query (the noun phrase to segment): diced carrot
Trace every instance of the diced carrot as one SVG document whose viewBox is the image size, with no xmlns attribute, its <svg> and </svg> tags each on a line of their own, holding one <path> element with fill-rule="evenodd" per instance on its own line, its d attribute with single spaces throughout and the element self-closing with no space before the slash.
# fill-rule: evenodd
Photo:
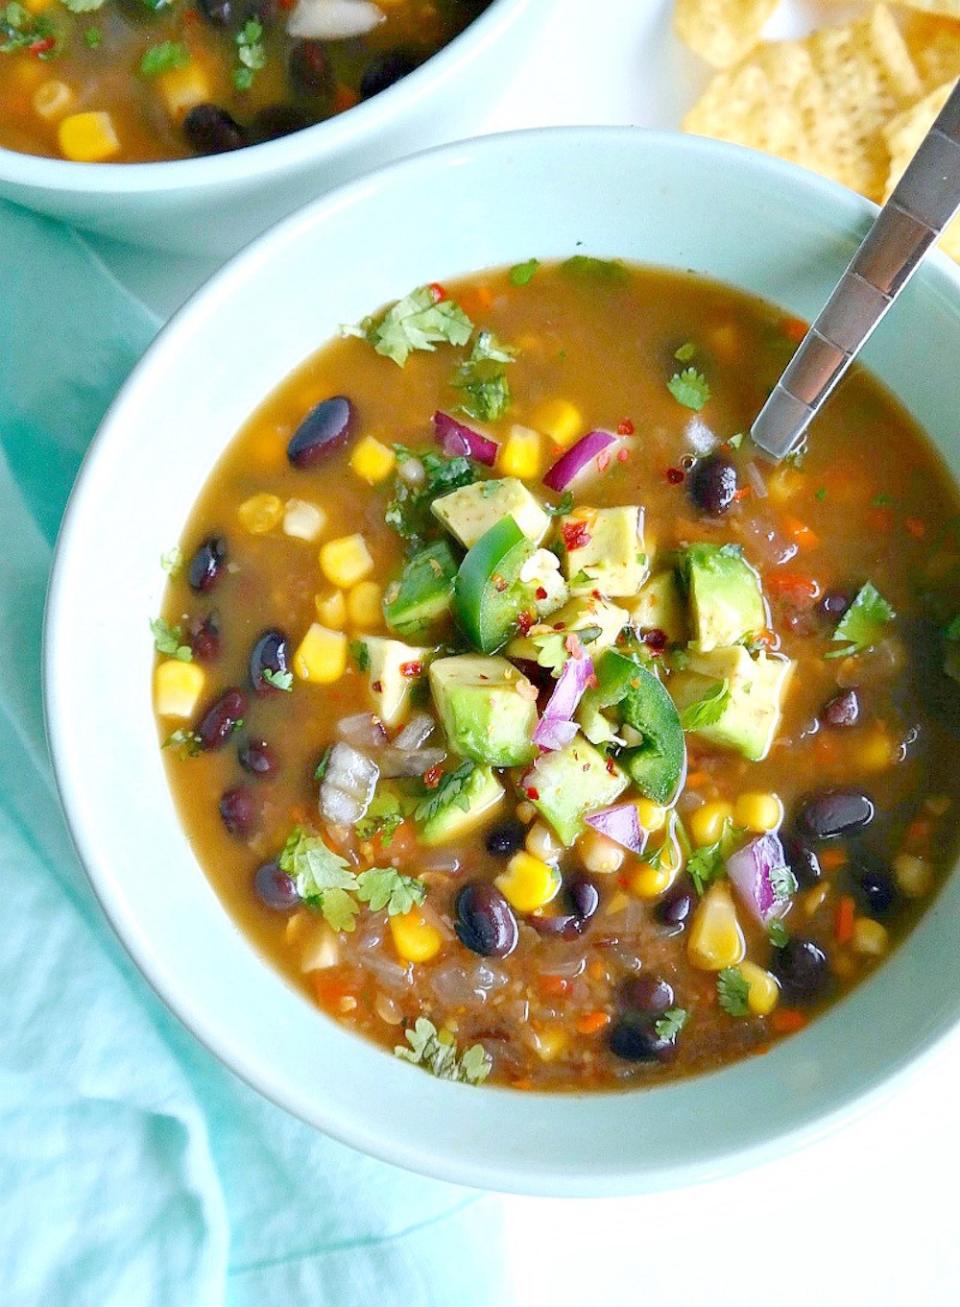
<svg viewBox="0 0 960 1307">
<path fill-rule="evenodd" d="M 569 993 L 571 986 L 570 980 L 564 977 L 547 973 L 540 976 L 537 983 L 541 993 L 545 996 L 563 996 Z"/>
<path fill-rule="evenodd" d="M 779 1007 L 771 1015 L 770 1019 L 773 1029 L 778 1033 L 783 1034 L 797 1032 L 807 1024 L 808 1018 L 801 1012 L 795 1009 Z"/>
<path fill-rule="evenodd" d="M 710 773 L 703 771 L 696 771 L 688 774 L 686 781 L 686 787 L 692 789 L 697 789 L 709 783 L 711 779 Z"/>
<path fill-rule="evenodd" d="M 788 595 L 796 604 L 805 601 L 812 605 L 821 595 L 821 586 L 815 578 L 806 574 L 792 571 L 772 571 L 764 576 L 764 582 L 768 591 Z"/>
<path fill-rule="evenodd" d="M 343 84 L 338 83 L 335 89 L 334 96 L 334 108 L 336 112 L 343 112 L 355 106 L 359 101 L 359 96 L 357 92 Z"/>
<path fill-rule="evenodd" d="M 577 1021 L 576 1028 L 579 1033 L 586 1035 L 595 1034 L 609 1024 L 611 1019 L 609 1014 L 600 1010 L 585 1014 Z"/>
<path fill-rule="evenodd" d="M 907 829 L 906 834 L 906 839 L 912 843 L 923 843 L 928 839 L 931 833 L 932 827 L 931 823 L 927 820 L 918 818 L 911 823 Z"/>
<path fill-rule="evenodd" d="M 847 944 L 852 938 L 854 929 L 855 903 L 853 898 L 847 894 L 839 898 L 836 908 L 834 931 L 835 938 L 838 944 Z"/>
<path fill-rule="evenodd" d="M 374 851 L 373 855 L 379 866 L 386 860 L 404 860 L 410 857 L 416 850 L 416 839 L 413 827 L 409 821 L 405 821 L 393 832 L 387 843 L 383 839 L 381 833 L 376 834 L 371 842 Z"/>
<path fill-rule="evenodd" d="M 801 319 L 793 317 L 784 318 L 781 324 L 781 329 L 784 336 L 792 342 L 798 344 L 802 341 L 806 334 L 808 329 L 808 324 Z"/>
<path fill-rule="evenodd" d="M 532 1090 L 534 1087 L 533 1082 L 528 1078 L 522 1078 L 512 1081 L 511 1082 L 511 1087 L 518 1090 L 527 1091 Z"/>
<path fill-rule="evenodd" d="M 834 871 L 845 865 L 848 859 L 845 851 L 841 848 L 826 848 L 819 855 L 819 861 L 822 869 L 828 871 Z"/>
<path fill-rule="evenodd" d="M 917 539 L 923 539 L 926 533 L 926 525 L 923 519 L 914 516 L 910 516 L 904 519 L 904 527 L 910 535 Z"/>
<path fill-rule="evenodd" d="M 820 544 L 819 538 L 811 528 L 799 519 L 790 515 L 785 515 L 783 519 L 783 525 L 788 535 L 801 550 L 807 550 L 815 548 Z"/>
<path fill-rule="evenodd" d="M 468 316 L 475 317 L 489 309 L 493 302 L 493 293 L 487 285 L 480 285 L 460 295 L 459 300 L 460 306 Z"/>
</svg>

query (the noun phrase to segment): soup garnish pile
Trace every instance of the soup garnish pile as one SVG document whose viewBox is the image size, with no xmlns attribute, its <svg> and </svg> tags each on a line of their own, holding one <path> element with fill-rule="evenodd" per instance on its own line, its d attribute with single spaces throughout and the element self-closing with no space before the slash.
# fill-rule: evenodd
<svg viewBox="0 0 960 1307">
<path fill-rule="evenodd" d="M 0 147 L 80 162 L 148 162 L 215 154 L 271 140 L 331 118 L 393 85 L 446 45 L 489 5 L 487 0 L 238 0 L 0 0 Z"/>
<path fill-rule="evenodd" d="M 897 402 L 861 370 L 833 398 L 807 450 L 775 469 L 758 461 L 744 433 L 805 329 L 774 308 L 697 277 L 577 256 L 555 266 L 528 262 L 449 286 L 423 286 L 316 354 L 269 398 L 226 451 L 166 564 L 171 578 L 156 636 L 155 704 L 176 800 L 199 859 L 228 907 L 260 948 L 335 1019 L 443 1077 L 536 1090 L 648 1084 L 763 1051 L 857 984 L 907 931 L 950 865 L 960 722 L 960 544 L 955 490 L 930 447 Z"/>
</svg>

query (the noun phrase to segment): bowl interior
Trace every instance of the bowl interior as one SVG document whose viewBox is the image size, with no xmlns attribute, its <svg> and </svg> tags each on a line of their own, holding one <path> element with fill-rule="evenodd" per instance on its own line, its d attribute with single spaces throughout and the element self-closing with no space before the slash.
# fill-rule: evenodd
<svg viewBox="0 0 960 1307">
<path fill-rule="evenodd" d="M 48 720 L 61 789 L 78 846 L 106 911 L 152 983 L 199 1037 L 239 1073 L 277 1102 L 349 1143 L 415 1169 L 476 1185 L 545 1193 L 622 1193 L 705 1178 L 802 1138 L 860 1102 L 947 1029 L 960 1008 L 960 960 L 953 923 L 960 904 L 960 880 L 952 878 L 904 948 L 854 994 L 771 1054 L 709 1075 L 640 1093 L 542 1096 L 439 1083 L 342 1030 L 286 985 L 247 944 L 213 894 L 180 828 L 159 757 L 149 692 L 152 654 L 146 619 L 158 610 L 164 581 L 158 558 L 178 537 L 191 504 L 226 442 L 268 391 L 338 329 L 415 285 L 529 257 L 565 257 L 576 251 L 704 272 L 811 317 L 825 298 L 870 221 L 872 206 L 836 186 L 758 155 L 700 140 L 617 129 L 566 129 L 494 138 L 443 148 L 374 175 L 310 207 L 256 243 L 207 286 L 162 334 L 115 403 L 86 462 L 63 529 L 48 611 L 46 674 Z M 922 272 L 871 344 L 868 360 L 930 433 L 957 474 L 954 364 L 960 350 L 960 277 L 937 256 Z M 102 649 L 123 651 L 103 675 Z"/>
</svg>

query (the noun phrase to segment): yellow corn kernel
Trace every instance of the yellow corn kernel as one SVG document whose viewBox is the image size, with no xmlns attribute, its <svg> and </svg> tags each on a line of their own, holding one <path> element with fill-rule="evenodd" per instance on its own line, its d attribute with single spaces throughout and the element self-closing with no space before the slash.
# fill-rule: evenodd
<svg viewBox="0 0 960 1307">
<path fill-rule="evenodd" d="M 528 831 L 525 838 L 525 846 L 528 853 L 545 862 L 555 862 L 563 851 L 564 846 L 560 842 L 549 827 L 543 822 L 537 821 Z"/>
<path fill-rule="evenodd" d="M 801 490 L 805 482 L 805 475 L 787 464 L 783 464 L 767 478 L 767 485 L 768 497 L 774 504 L 781 505 L 785 503 Z"/>
<path fill-rule="evenodd" d="M 407 913 L 390 917 L 389 924 L 394 946 L 399 956 L 405 961 L 417 963 L 426 962 L 435 957 L 442 947 L 442 938 L 438 930 L 427 921 L 419 908 L 413 908 Z"/>
<path fill-rule="evenodd" d="M 327 579 L 334 585 L 348 590 L 359 581 L 363 579 L 373 571 L 374 563 L 365 540 L 361 534 L 354 534 L 329 541 L 322 546 L 319 555 L 320 566 Z"/>
<path fill-rule="evenodd" d="M 347 664 L 348 642 L 343 632 L 331 630 L 317 623 L 312 623 L 293 657 L 293 670 L 302 680 L 322 684 L 335 682 L 344 674 Z"/>
<path fill-rule="evenodd" d="M 760 792 L 754 793 L 749 792 L 740 795 L 734 804 L 733 819 L 735 824 L 753 832 L 762 833 L 775 830 L 781 825 L 783 818 L 783 806 L 777 794 Z"/>
<path fill-rule="evenodd" d="M 512 907 L 519 913 L 529 913 L 546 906 L 556 895 L 562 883 L 558 868 L 521 849 L 509 860 L 505 873 L 495 878 L 495 883 Z"/>
<path fill-rule="evenodd" d="M 745 960 L 738 965 L 740 973 L 748 987 L 747 1003 L 752 1014 L 762 1016 L 769 1015 L 778 1004 L 780 993 L 779 987 L 774 977 L 760 966 Z"/>
<path fill-rule="evenodd" d="M 352 625 L 366 629 L 373 628 L 382 625 L 382 587 L 371 579 L 359 583 L 350 590 L 346 600 L 347 614 Z"/>
<path fill-rule="evenodd" d="M 893 868 L 898 886 L 902 893 L 908 897 L 915 898 L 923 897 L 929 893 L 933 885 L 933 873 L 931 865 L 926 859 L 910 854 L 900 854 L 893 860 Z"/>
<path fill-rule="evenodd" d="M 24 6 L 31 14 L 38 15 L 44 12 L 50 7 L 54 0 L 23 0 Z"/>
<path fill-rule="evenodd" d="M 209 77 L 203 66 L 195 58 L 183 67 L 173 69 L 156 77 L 156 84 L 171 117 L 178 119 L 198 104 L 210 102 L 213 98 Z"/>
<path fill-rule="evenodd" d="M 582 429 L 583 421 L 580 411 L 570 402 L 563 399 L 555 398 L 543 402 L 536 409 L 532 419 L 533 425 L 560 446 L 565 447 L 571 444 Z"/>
<path fill-rule="evenodd" d="M 185 719 L 193 717 L 205 685 L 205 673 L 196 663 L 170 659 L 158 664 L 154 674 L 155 707 L 157 715 Z"/>
<path fill-rule="evenodd" d="M 689 820 L 690 833 L 695 844 L 702 847 L 716 843 L 720 838 L 724 825 L 733 815 L 732 805 L 722 800 L 703 804 L 693 812 Z"/>
<path fill-rule="evenodd" d="M 536 479 L 540 476 L 542 463 L 542 438 L 539 431 L 519 425 L 514 425 L 498 454 L 497 469 L 500 474 L 528 480 Z"/>
<path fill-rule="evenodd" d="M 267 493 L 259 493 L 242 502 L 237 511 L 240 522 L 244 529 L 252 534 L 265 534 L 279 525 L 284 515 L 284 505 L 278 496 Z"/>
<path fill-rule="evenodd" d="M 561 1057 L 566 1051 L 569 1043 L 569 1036 L 562 1026 L 550 1024 L 537 1032 L 538 1045 L 536 1050 L 541 1060 L 549 1062 Z"/>
<path fill-rule="evenodd" d="M 655 833 L 663 829 L 666 823 L 667 809 L 646 798 L 641 798 L 635 801 L 641 827 L 649 833 Z"/>
<path fill-rule="evenodd" d="M 334 630 L 341 630 L 346 626 L 347 615 L 346 598 L 341 590 L 337 589 L 315 595 L 314 600 L 316 613 L 319 620 L 325 626 Z"/>
<path fill-rule="evenodd" d="M 591 829 L 578 839 L 577 847 L 584 865 L 587 870 L 596 874 L 612 874 L 619 870 L 625 860 L 625 851 L 621 846 L 599 832 Z"/>
<path fill-rule="evenodd" d="M 745 941 L 739 922 L 729 886 L 722 881 L 709 888 L 695 911 L 688 940 L 688 958 L 692 965 L 702 970 L 717 971 L 739 964 L 745 956 Z"/>
<path fill-rule="evenodd" d="M 640 862 L 630 881 L 630 888 L 636 896 L 647 900 L 656 898 L 669 888 L 677 874 L 676 868 L 667 865 L 665 860 L 656 866 L 646 862 Z"/>
<path fill-rule="evenodd" d="M 888 734 L 881 728 L 870 731 L 860 744 L 858 752 L 858 759 L 861 766 L 868 771 L 883 771 L 892 765 L 895 759 L 894 753 Z"/>
<path fill-rule="evenodd" d="M 395 452 L 371 436 L 365 436 L 356 445 L 351 455 L 350 465 L 360 478 L 371 484 L 382 482 L 392 473 L 397 461 Z"/>
<path fill-rule="evenodd" d="M 325 524 L 325 515 L 315 504 L 291 497 L 284 505 L 283 530 L 286 535 L 308 541 L 313 541 L 319 536 Z"/>
<path fill-rule="evenodd" d="M 32 106 L 38 115 L 48 121 L 54 121 L 62 117 L 69 109 L 75 98 L 72 89 L 65 83 L 57 79 L 48 79 L 40 84 L 33 93 Z"/>
<path fill-rule="evenodd" d="M 611 897 L 605 908 L 606 915 L 612 916 L 621 911 L 629 905 L 629 897 L 621 890 L 617 890 Z"/>
<path fill-rule="evenodd" d="M 525 800 L 517 805 L 516 812 L 516 816 L 519 821 L 526 825 L 533 821 L 536 815 L 536 810 L 532 804 Z"/>
<path fill-rule="evenodd" d="M 804 910 L 807 915 L 812 917 L 824 903 L 830 892 L 828 884 L 822 883 L 811 888 L 803 897 L 802 901 Z"/>
<path fill-rule="evenodd" d="M 853 951 L 859 954 L 871 956 L 882 956 L 887 950 L 889 946 L 888 932 L 884 926 L 879 922 L 869 918 L 857 918 L 854 923 L 851 944 Z"/>
<path fill-rule="evenodd" d="M 70 115 L 62 119 L 58 127 L 58 143 L 61 153 L 67 160 L 81 162 L 100 162 L 115 156 L 121 149 L 110 113 L 100 111 L 88 111 Z"/>
</svg>

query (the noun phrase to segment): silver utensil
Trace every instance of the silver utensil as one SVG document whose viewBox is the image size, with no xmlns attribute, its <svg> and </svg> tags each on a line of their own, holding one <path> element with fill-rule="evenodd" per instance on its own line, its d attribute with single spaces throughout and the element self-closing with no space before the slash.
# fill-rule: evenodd
<svg viewBox="0 0 960 1307">
<path fill-rule="evenodd" d="M 751 435 L 756 445 L 776 462 L 795 449 L 839 380 L 918 268 L 925 255 L 960 208 L 960 87 L 958 83 L 895 189 L 877 217 L 822 311 L 813 323 L 752 426 Z"/>
</svg>

